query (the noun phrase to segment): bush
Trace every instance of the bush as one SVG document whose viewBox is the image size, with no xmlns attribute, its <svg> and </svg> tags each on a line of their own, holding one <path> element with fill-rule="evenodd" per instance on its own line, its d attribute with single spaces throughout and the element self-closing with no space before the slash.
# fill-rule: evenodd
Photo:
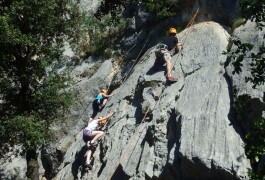
<svg viewBox="0 0 265 180">
<path fill-rule="evenodd" d="M 234 30 L 238 27 L 245 23 L 246 21 L 246 19 L 244 18 L 237 18 L 232 25 L 232 30 Z"/>
<path fill-rule="evenodd" d="M 167 17 L 173 16 L 177 14 L 176 13 L 180 5 L 180 0 L 166 0 L 162 1 L 144 0 L 140 0 L 140 3 L 144 4 L 146 7 L 148 11 L 153 12 L 158 16 L 162 18 Z"/>
<path fill-rule="evenodd" d="M 128 25 L 130 21 L 130 19 L 125 20 L 125 19 L 114 17 L 109 16 L 111 15 L 107 15 L 99 19 L 98 19 L 94 17 L 86 17 L 83 19 L 81 32 L 79 35 L 79 42 L 76 46 L 76 50 L 78 55 L 83 58 L 88 56 L 91 55 L 96 55 L 109 57 L 111 56 L 110 52 L 115 40 L 116 39 L 121 36 L 124 30 Z M 108 49 L 107 51 L 105 50 Z"/>
<path fill-rule="evenodd" d="M 26 149 L 30 149 L 40 145 L 44 143 L 47 138 L 47 127 L 43 121 L 33 115 L 27 116 L 17 115 L 19 116 L 10 117 L 4 120 L 4 121 L 5 122 L 0 124 L 1 130 L 0 138 L 1 136 L 1 142 L 6 142 L 7 139 L 11 145 L 14 144 L 21 143 L 21 142 L 25 145 Z"/>
</svg>

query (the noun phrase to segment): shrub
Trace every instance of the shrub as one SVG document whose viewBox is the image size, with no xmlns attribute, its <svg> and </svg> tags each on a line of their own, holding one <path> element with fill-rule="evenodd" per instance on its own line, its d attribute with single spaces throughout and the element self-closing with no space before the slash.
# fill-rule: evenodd
<svg viewBox="0 0 265 180">
<path fill-rule="evenodd" d="M 238 27 L 245 23 L 246 21 L 246 19 L 244 18 L 237 18 L 232 25 L 232 30 L 234 30 Z"/>
<path fill-rule="evenodd" d="M 125 19 L 114 17 L 109 16 L 111 15 L 107 15 L 99 19 L 98 19 L 94 17 L 86 17 L 83 19 L 81 32 L 79 35 L 79 42 L 76 46 L 76 50 L 78 55 L 81 57 L 85 57 L 91 55 L 97 55 L 109 57 L 111 54 L 110 55 L 111 50 L 110 50 L 114 43 L 115 39 L 116 39 L 121 36 L 124 30 L 128 25 L 130 21 L 129 19 L 125 20 Z"/>
</svg>

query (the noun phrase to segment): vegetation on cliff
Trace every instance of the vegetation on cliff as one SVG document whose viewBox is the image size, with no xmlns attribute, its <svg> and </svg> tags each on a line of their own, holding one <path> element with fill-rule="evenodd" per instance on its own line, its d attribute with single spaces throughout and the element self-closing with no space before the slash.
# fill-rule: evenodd
<svg viewBox="0 0 265 180">
<path fill-rule="evenodd" d="M 42 1 L 34 0 L 25 0 L 9 1 L 5 0 L 0 2 L 0 77 L 0 93 L 2 101 L 0 115 L 0 138 L 2 146 L 6 141 L 10 144 L 19 143 L 23 143 L 26 148 L 33 148 L 37 145 L 45 142 L 48 128 L 54 118 L 58 116 L 58 112 L 61 112 L 71 104 L 70 92 L 62 91 L 69 83 L 69 77 L 65 74 L 58 74 L 55 70 L 62 60 L 62 50 L 64 39 L 73 39 L 73 33 L 78 27 L 78 23 L 81 16 L 78 8 L 76 4 L 69 3 L 69 1 L 53 0 Z"/>
</svg>

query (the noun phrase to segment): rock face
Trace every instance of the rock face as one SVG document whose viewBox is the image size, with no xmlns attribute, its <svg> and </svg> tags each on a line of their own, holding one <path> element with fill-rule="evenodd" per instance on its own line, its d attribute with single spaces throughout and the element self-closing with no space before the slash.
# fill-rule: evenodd
<svg viewBox="0 0 265 180">
<path fill-rule="evenodd" d="M 81 11 L 86 13 L 89 14 L 94 15 L 92 14 L 96 13 L 97 10 L 101 3 L 101 0 L 78 0 L 79 4 L 79 7 Z"/>
<path fill-rule="evenodd" d="M 21 180 L 26 179 L 27 166 L 27 162 L 25 158 L 19 154 L 22 154 L 21 146 L 17 146 L 11 149 L 13 150 L 4 155 L 4 157 L 0 159 L 0 165 L 1 163 L 0 172 L 0 179 L 11 180 L 15 179 L 17 180 Z"/>
<path fill-rule="evenodd" d="M 202 21 L 211 20 L 226 25 L 230 25 L 232 24 L 239 13 L 239 3 L 241 3 L 237 0 L 190 0 L 183 2 L 184 6 L 188 8 L 186 10 L 182 12 L 182 19 L 187 21 L 192 17 L 190 17 L 192 13 L 190 12 L 195 11 L 199 8 L 199 13 L 197 21 L 202 22 Z"/>
<path fill-rule="evenodd" d="M 265 103 L 264 105 L 265 95 L 264 93 L 265 89 L 265 85 L 257 86 L 254 90 L 253 85 L 251 82 L 245 83 L 245 78 L 250 76 L 250 67 L 251 59 L 245 58 L 242 62 L 243 66 L 242 67 L 242 72 L 239 74 L 232 74 L 233 68 L 232 61 L 226 69 L 233 88 L 232 90 L 234 94 L 235 101 L 242 102 L 247 101 L 247 109 L 237 109 L 237 113 L 238 113 L 237 117 L 245 132 L 249 131 L 250 122 L 257 117 L 261 117 L 265 110 Z M 257 53 L 260 46 L 264 44 L 265 34 L 265 29 L 259 31 L 255 23 L 248 21 L 243 25 L 236 29 L 234 33 L 233 38 L 238 38 L 244 43 L 250 43 L 255 45 L 251 52 L 247 55 L 248 57 L 252 53 Z M 232 47 L 233 50 L 236 47 Z"/>
<path fill-rule="evenodd" d="M 118 108 L 118 111 L 105 128 L 105 135 L 94 154 L 93 169 L 87 172 L 82 170 L 82 163 L 86 149 L 85 145 L 82 141 L 82 131 L 75 136 L 75 141 L 70 145 L 65 154 L 58 172 L 54 179 L 73 179 L 77 178 L 90 179 L 143 179 L 156 177 L 174 179 L 247 179 L 247 169 L 251 166 L 245 155 L 239 127 L 230 124 L 232 120 L 230 105 L 231 101 L 230 92 L 230 85 L 227 79 L 223 65 L 227 57 L 221 53 L 226 50 L 230 36 L 218 23 L 208 22 L 195 25 L 178 34 L 180 39 L 184 45 L 182 52 L 173 56 L 172 60 L 175 69 L 173 74 L 180 80 L 173 84 L 165 84 L 164 67 L 156 72 L 151 68 L 155 60 L 154 48 L 149 49 L 135 67 L 126 81 L 115 91 L 115 95 L 110 99 L 101 115 L 105 115 Z"/>
</svg>

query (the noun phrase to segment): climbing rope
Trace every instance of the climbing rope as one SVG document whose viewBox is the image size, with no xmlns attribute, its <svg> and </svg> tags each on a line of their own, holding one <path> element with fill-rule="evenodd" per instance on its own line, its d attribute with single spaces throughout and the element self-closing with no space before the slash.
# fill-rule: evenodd
<svg viewBox="0 0 265 180">
<path fill-rule="evenodd" d="M 151 32 L 148 35 L 148 37 L 144 45 L 141 50 L 138 54 L 136 59 L 134 63 L 126 75 L 121 84 L 123 85 L 121 86 L 120 86 L 119 90 L 121 90 L 123 86 L 125 81 L 130 73 L 134 67 L 139 57 L 141 52 L 142 52 L 146 45 L 149 39 Z M 100 79 L 102 79 L 105 83 L 105 80 L 104 79 L 108 77 L 112 72 L 117 70 L 120 67 L 124 60 L 124 57 L 122 60 L 116 68 L 116 69 L 113 70 L 109 73 L 103 78 L 100 77 Z M 129 50 L 125 52 L 122 56 L 123 57 L 133 49 L 136 45 L 135 43 Z M 88 104 L 83 112 L 80 117 L 82 117 L 85 113 L 86 112 L 89 105 L 90 104 Z M 109 90 L 110 86 L 108 86 L 107 91 Z M 106 101 L 108 102 L 104 105 L 106 106 L 109 101 Z M 98 82 L 100 81 L 95 81 Z"/>
<path fill-rule="evenodd" d="M 192 25 L 194 24 L 192 23 L 194 23 L 197 16 L 199 12 L 199 7 L 196 12 L 191 19 L 187 25 L 184 30 L 185 30 Z M 182 45 L 184 45 L 187 39 L 188 35 L 191 31 L 192 30 L 189 30 L 185 31 L 182 37 L 186 37 L 185 38 L 182 43 Z M 183 48 L 181 48 L 179 52 L 178 51 L 176 59 L 178 59 L 178 58 L 181 53 Z M 175 61 L 173 61 L 171 71 L 170 69 L 170 74 L 171 72 L 172 71 L 175 64 Z"/>
<path fill-rule="evenodd" d="M 140 130 L 139 126 L 131 137 L 133 137 L 137 134 L 139 136 L 135 136 L 138 137 L 137 142 L 136 140 L 136 145 L 139 140 L 143 131 L 145 128 L 147 124 L 148 123 L 144 123 L 145 121 L 145 119 L 147 115 L 150 111 L 150 106 L 149 106 L 142 119 L 140 126 L 143 125 L 143 128 L 140 135 Z M 130 143 L 123 149 L 125 149 L 121 155 L 121 156 L 115 166 L 114 170 L 111 175 L 108 179 L 111 179 L 118 167 L 121 162 L 127 153 L 130 148 L 131 148 L 134 143 Z M 125 168 L 130 159 L 130 156 L 125 166 Z M 135 146 L 134 147 L 135 149 Z"/>
<path fill-rule="evenodd" d="M 108 179 L 110 180 L 116 171 L 121 162 L 125 156 L 131 148 L 133 144 L 136 144 L 135 145 L 130 156 L 127 161 L 127 162 L 124 167 L 124 169 L 125 169 L 127 165 L 138 142 L 140 138 L 142 133 L 146 127 L 147 123 L 144 123 L 145 121 L 145 119 L 148 113 L 155 110 L 158 103 L 161 98 L 162 95 L 166 87 L 166 82 L 165 85 L 161 92 L 157 102 L 155 104 L 153 110 L 150 109 L 150 105 L 145 113 L 140 125 L 141 126 L 143 124 L 143 127 L 140 135 L 140 128 L 138 127 L 135 132 L 131 137 L 132 139 L 137 133 L 138 138 L 136 142 L 137 143 L 133 143 L 130 141 L 131 143 L 130 143 L 126 146 L 122 152 L 121 156 L 118 160 L 112 173 Z M 199 8 L 188 24 L 184 30 L 188 28 L 191 24 L 192 25 L 199 11 Z M 187 33 L 185 32 L 183 36 Z M 184 40 L 183 45 L 185 42 Z M 177 53 L 180 54 L 180 52 Z"/>
</svg>

